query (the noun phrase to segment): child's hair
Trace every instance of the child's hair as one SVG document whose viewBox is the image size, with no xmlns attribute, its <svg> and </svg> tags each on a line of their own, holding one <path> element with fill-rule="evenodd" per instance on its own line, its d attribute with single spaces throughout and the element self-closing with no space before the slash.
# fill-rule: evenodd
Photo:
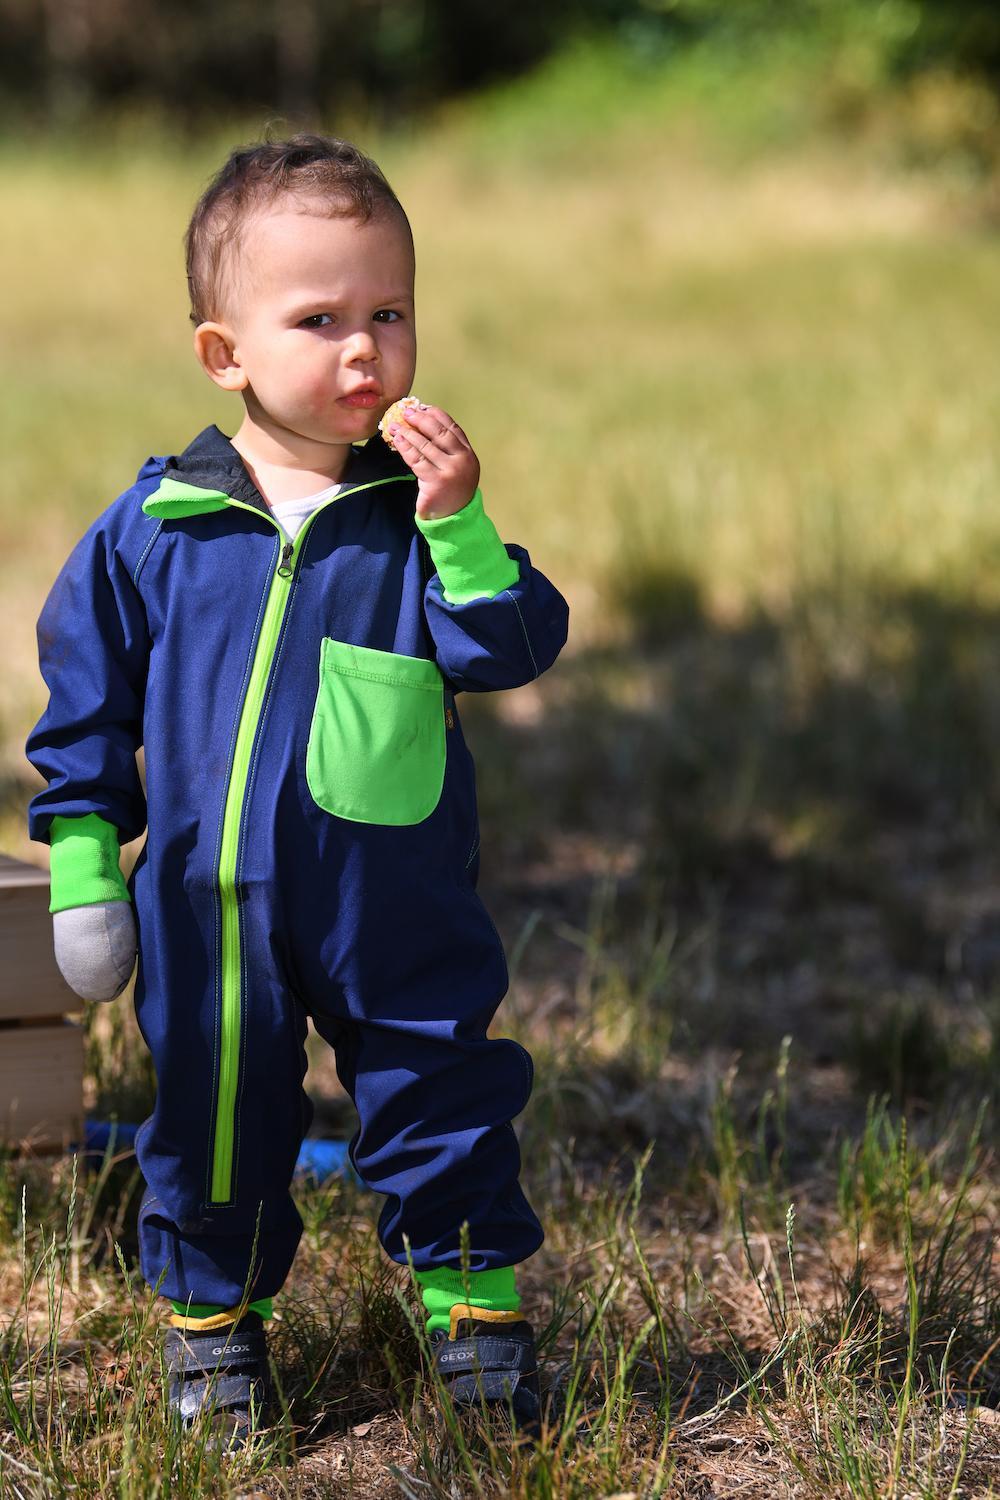
<svg viewBox="0 0 1000 1500">
<path fill-rule="evenodd" d="M 211 181 L 196 206 L 184 238 L 192 322 L 196 325 L 220 314 L 226 258 L 237 247 L 245 225 L 255 212 L 287 194 L 324 201 L 329 212 L 368 221 L 379 213 L 396 211 L 410 233 L 406 214 L 378 165 L 351 143 L 338 138 L 302 133 L 285 140 L 257 142 L 235 149 Z"/>
</svg>

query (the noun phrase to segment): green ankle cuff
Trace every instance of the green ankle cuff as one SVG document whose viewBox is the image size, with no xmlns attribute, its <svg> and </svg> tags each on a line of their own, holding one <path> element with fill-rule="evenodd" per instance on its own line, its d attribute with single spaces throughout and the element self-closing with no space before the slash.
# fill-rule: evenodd
<svg viewBox="0 0 1000 1500">
<path fill-rule="evenodd" d="M 459 1302 L 490 1311 L 519 1311 L 522 1301 L 516 1290 L 516 1274 L 513 1266 L 479 1272 L 465 1272 L 448 1268 L 414 1272 L 428 1316 L 428 1332 L 449 1329 L 451 1308 Z"/>
<path fill-rule="evenodd" d="M 92 904 L 118 900 L 130 901 L 127 885 L 120 869 L 118 833 L 114 826 L 94 812 L 79 817 L 53 816 L 50 829 L 50 913 Z"/>
<path fill-rule="evenodd" d="M 213 1317 L 227 1310 L 220 1305 L 187 1303 L 171 1300 L 171 1306 L 175 1314 L 182 1317 L 201 1318 Z M 248 1311 L 256 1311 L 265 1321 L 273 1316 L 273 1297 L 268 1297 L 248 1303 Z"/>
</svg>

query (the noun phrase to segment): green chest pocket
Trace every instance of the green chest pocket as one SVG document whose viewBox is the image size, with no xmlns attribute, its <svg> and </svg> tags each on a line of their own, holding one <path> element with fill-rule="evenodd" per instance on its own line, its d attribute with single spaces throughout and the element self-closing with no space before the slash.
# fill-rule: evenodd
<svg viewBox="0 0 1000 1500">
<path fill-rule="evenodd" d="M 321 650 L 319 682 L 306 754 L 306 781 L 313 800 L 327 812 L 348 820 L 382 825 L 407 825 L 423 821 L 439 803 L 444 780 L 446 757 L 443 677 L 434 661 L 323 638 Z"/>
</svg>

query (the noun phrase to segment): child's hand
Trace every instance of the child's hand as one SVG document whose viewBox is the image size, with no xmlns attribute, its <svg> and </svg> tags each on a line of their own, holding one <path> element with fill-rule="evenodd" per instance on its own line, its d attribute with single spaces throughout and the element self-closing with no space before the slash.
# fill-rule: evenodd
<svg viewBox="0 0 1000 1500">
<path fill-rule="evenodd" d="M 407 407 L 405 421 L 391 426 L 390 431 L 394 445 L 419 480 L 416 513 L 421 519 L 439 519 L 455 513 L 471 500 L 478 486 L 480 471 L 479 461 L 462 429 L 440 408 L 429 406 L 425 408 Z"/>
</svg>

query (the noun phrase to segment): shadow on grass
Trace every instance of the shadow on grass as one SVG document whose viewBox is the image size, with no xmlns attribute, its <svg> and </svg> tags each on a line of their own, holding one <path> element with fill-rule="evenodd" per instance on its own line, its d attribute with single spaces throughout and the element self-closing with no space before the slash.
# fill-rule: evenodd
<svg viewBox="0 0 1000 1500">
<path fill-rule="evenodd" d="M 1000 811 L 1000 676 L 1000 611 L 986 613 L 915 592 L 858 601 L 850 608 L 819 596 L 804 602 L 781 621 L 761 613 L 739 626 L 714 625 L 697 607 L 695 585 L 670 579 L 685 605 L 665 604 L 664 634 L 655 638 L 648 621 L 638 623 L 628 644 L 566 656 L 545 679 L 537 723 L 504 714 L 504 695 L 465 695 L 459 702 L 473 729 L 489 843 L 508 858 L 537 856 L 553 832 L 599 835 L 610 851 L 642 839 L 635 875 L 664 883 L 669 898 L 690 902 L 707 881 L 723 881 L 730 892 L 779 868 L 799 871 L 797 894 L 802 907 L 831 888 L 870 899 L 878 884 L 855 867 L 878 838 L 905 838 L 906 864 L 926 865 L 928 839 L 939 861 L 960 862 L 987 845 L 985 823 Z M 931 950 L 918 948 L 915 956 L 926 963 Z"/>
<path fill-rule="evenodd" d="M 634 562 L 615 588 L 625 627 L 622 644 L 568 654 L 538 688 L 459 700 L 478 770 L 483 846 L 480 891 L 495 915 L 516 967 L 507 1023 L 544 1054 L 534 1091 L 576 1091 L 580 1107 L 548 1127 L 589 1133 L 601 1115 L 640 1143 L 651 1136 L 652 1117 L 635 1104 L 666 1056 L 699 1064 L 699 1079 L 674 1077 L 675 1125 L 706 1109 L 705 1060 L 739 1057 L 739 1076 L 759 1095 L 785 1037 L 792 1037 L 793 1065 L 810 1070 L 810 1112 L 822 1134 L 831 1124 L 825 1104 L 882 1095 L 916 1115 L 962 1095 L 995 1097 L 1000 1043 L 1000 868 L 994 834 L 1000 809 L 1000 613 L 916 589 L 816 592 L 777 617 L 761 612 L 734 626 L 710 618 L 694 578 Z"/>
</svg>

